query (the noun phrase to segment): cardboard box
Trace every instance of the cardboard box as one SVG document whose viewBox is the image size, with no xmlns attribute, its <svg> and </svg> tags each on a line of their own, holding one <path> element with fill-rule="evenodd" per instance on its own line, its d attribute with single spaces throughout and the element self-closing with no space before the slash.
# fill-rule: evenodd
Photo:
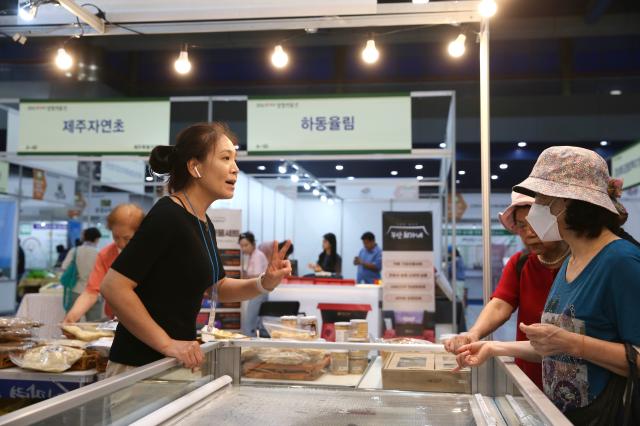
<svg viewBox="0 0 640 426">
<path fill-rule="evenodd" d="M 471 393 L 471 370 L 466 368 L 458 372 L 451 371 L 457 364 L 453 355 L 444 353 L 406 353 L 396 352 L 389 357 L 382 370 L 382 379 L 383 389 L 394 390 L 459 393 Z"/>
</svg>

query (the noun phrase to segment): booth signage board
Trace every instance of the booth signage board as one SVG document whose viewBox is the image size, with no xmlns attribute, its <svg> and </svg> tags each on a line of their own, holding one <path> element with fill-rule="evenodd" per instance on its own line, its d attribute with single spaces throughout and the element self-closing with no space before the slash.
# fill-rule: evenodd
<svg viewBox="0 0 640 426">
<path fill-rule="evenodd" d="M 384 284 L 383 291 L 383 310 L 401 312 L 435 312 L 435 290 L 433 244 L 433 217 L 431 212 L 383 212 L 383 258 L 382 279 Z"/>
<path fill-rule="evenodd" d="M 624 180 L 624 190 L 640 184 L 640 140 L 636 144 L 616 155 L 612 157 L 612 176 L 616 178 L 620 178 Z"/>
<path fill-rule="evenodd" d="M 75 180 L 72 178 L 51 173 L 38 169 L 33 169 L 33 192 L 32 196 L 34 199 L 52 201 L 62 203 L 69 205 L 73 205 L 75 196 Z"/>
<path fill-rule="evenodd" d="M 166 99 L 161 100 L 137 100 L 131 101 L 115 100 L 93 101 L 21 101 L 20 106 L 18 153 L 23 154 L 136 154 L 147 155 L 155 145 L 167 144 L 169 140 L 170 114 L 170 102 Z"/>
<path fill-rule="evenodd" d="M 0 192 L 5 193 L 9 192 L 8 191 L 9 173 L 10 168 L 9 163 L 2 161 L 0 161 Z"/>
<path fill-rule="evenodd" d="M 241 253 L 238 239 L 242 229 L 242 209 L 228 209 L 208 208 L 207 213 L 214 227 L 217 246 L 219 253 L 225 272 L 226 277 L 233 278 L 241 278 Z M 244 328 L 242 311 L 240 303 L 232 303 L 228 304 L 221 304 L 219 307 L 225 308 L 225 311 L 216 313 L 215 319 L 217 328 L 236 330 Z M 198 317 L 197 321 L 198 325 L 203 325 L 207 323 L 209 315 L 208 312 L 203 315 Z M 205 298 L 204 303 L 208 303 L 211 298 L 210 287 L 205 293 Z"/>
<path fill-rule="evenodd" d="M 411 97 L 407 94 L 340 97 L 335 96 L 286 98 L 249 98 L 247 105 L 247 142 L 249 155 L 264 155 L 286 153 L 324 154 L 329 153 L 403 153 L 410 152 L 412 144 L 411 131 Z"/>
<path fill-rule="evenodd" d="M 100 180 L 103 184 L 126 191 L 139 194 L 144 194 L 145 164 L 142 160 L 138 161 L 135 160 L 131 161 L 101 161 L 101 171 Z"/>
<path fill-rule="evenodd" d="M 119 204 L 128 203 L 130 199 L 129 194 L 125 193 L 108 193 L 92 193 L 88 198 L 85 213 L 90 216 L 107 216 L 111 211 L 114 208 Z"/>
</svg>

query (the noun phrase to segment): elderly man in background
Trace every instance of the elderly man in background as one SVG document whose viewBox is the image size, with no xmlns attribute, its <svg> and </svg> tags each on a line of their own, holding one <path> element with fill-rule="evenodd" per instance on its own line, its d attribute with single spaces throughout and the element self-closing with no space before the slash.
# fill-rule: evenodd
<svg viewBox="0 0 640 426">
<path fill-rule="evenodd" d="M 137 230 L 144 217 L 144 212 L 138 205 L 126 203 L 116 206 L 107 217 L 107 227 L 111 231 L 114 242 L 104 248 L 98 253 L 95 265 L 90 275 L 85 289 L 77 299 L 72 307 L 68 312 L 63 321 L 67 323 L 77 322 L 98 302 L 100 294 L 100 285 L 111 265 L 131 239 Z M 107 317 L 113 317 L 111 310 L 107 304 L 104 311 Z"/>
</svg>

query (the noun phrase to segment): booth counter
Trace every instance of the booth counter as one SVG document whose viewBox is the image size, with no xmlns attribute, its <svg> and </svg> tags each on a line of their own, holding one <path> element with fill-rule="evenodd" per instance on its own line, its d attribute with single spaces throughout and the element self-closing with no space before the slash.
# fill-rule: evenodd
<svg viewBox="0 0 640 426">
<path fill-rule="evenodd" d="M 531 381 L 510 360 L 498 358 L 494 362 L 495 374 L 482 378 L 474 369 L 470 377 L 470 389 L 464 392 L 399 390 L 390 388 L 385 381 L 385 370 L 379 356 L 374 356 L 366 371 L 356 380 L 341 385 L 337 379 L 332 385 L 330 372 L 325 373 L 325 383 L 298 382 L 295 386 L 280 380 L 258 381 L 246 378 L 246 352 L 290 349 L 303 353 L 322 350 L 331 353 L 345 349 L 355 350 L 436 353 L 443 350 L 442 345 L 407 345 L 277 341 L 252 339 L 208 343 L 203 346 L 206 357 L 205 363 L 197 375 L 179 367 L 175 359 L 167 358 L 135 369 L 129 372 L 64 394 L 0 417 L 0 425 L 68 424 L 143 425 L 175 424 L 186 425 L 214 424 L 227 425 L 249 424 L 278 425 L 347 425 L 351 424 L 366 425 L 383 424 L 406 425 L 426 424 L 439 425 L 504 425 L 517 424 L 532 425 L 545 424 L 565 426 L 571 424 Z M 479 393 L 484 380 L 493 391 Z"/>
<path fill-rule="evenodd" d="M 321 280 L 298 279 L 292 276 L 287 283 L 280 284 L 268 297 L 268 301 L 300 301 L 299 311 L 304 313 L 308 316 L 315 316 L 320 320 L 322 316 L 318 304 L 348 304 L 369 305 L 371 309 L 366 316 L 368 324 L 369 334 L 374 338 L 379 338 L 382 334 L 381 303 L 382 299 L 382 286 L 366 284 L 354 284 L 352 280 L 330 280 L 325 284 L 314 284 L 314 282 L 324 282 Z"/>
</svg>

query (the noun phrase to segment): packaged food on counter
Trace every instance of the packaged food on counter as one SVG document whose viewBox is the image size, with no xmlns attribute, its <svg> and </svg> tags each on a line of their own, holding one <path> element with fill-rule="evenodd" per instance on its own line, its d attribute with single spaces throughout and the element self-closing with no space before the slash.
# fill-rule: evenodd
<svg viewBox="0 0 640 426">
<path fill-rule="evenodd" d="M 350 322 L 350 337 L 355 338 L 369 338 L 368 327 L 368 323 L 366 319 L 351 319 Z"/>
<path fill-rule="evenodd" d="M 407 337 L 395 337 L 397 338 L 381 339 L 378 342 L 394 344 L 413 345 L 419 344 L 420 345 L 429 344 L 433 343 L 431 341 Z M 384 364 L 390 355 L 394 354 L 396 352 L 386 351 L 381 350 L 380 353 L 383 363 Z M 399 353 L 421 353 L 419 352 L 398 352 Z"/>
<path fill-rule="evenodd" d="M 40 346 L 58 346 L 56 345 L 72 347 L 80 349 L 85 349 L 88 345 L 90 343 L 82 340 L 72 339 L 34 339 L 33 341 L 35 345 Z"/>
<path fill-rule="evenodd" d="M 298 317 L 296 316 L 284 316 L 280 317 L 280 324 L 285 327 L 294 328 L 298 328 Z"/>
<path fill-rule="evenodd" d="M 0 330 L 0 342 L 19 342 L 25 339 L 32 337 L 32 332 L 30 328 L 5 328 Z"/>
<path fill-rule="evenodd" d="M 454 355 L 446 353 L 418 353 L 396 352 L 391 355 L 383 365 L 382 374 L 383 389 L 435 392 L 471 393 L 471 369 L 465 368 L 456 372 L 452 371 L 457 365 Z"/>
<path fill-rule="evenodd" d="M 334 322 L 335 334 L 335 342 L 346 342 L 350 335 L 351 324 L 348 322 Z"/>
<path fill-rule="evenodd" d="M 368 365 L 369 360 L 368 359 L 369 351 L 365 349 L 363 350 L 348 350 L 349 358 L 349 374 L 362 374 L 366 369 Z M 353 337 L 348 339 L 348 342 L 353 343 L 368 343 L 370 339 L 366 338 L 359 338 Z"/>
<path fill-rule="evenodd" d="M 319 338 L 318 331 L 318 322 L 316 316 L 305 316 L 298 319 L 299 327 L 304 330 L 308 330 L 314 338 Z"/>
<path fill-rule="evenodd" d="M 4 329 L 13 328 L 26 328 L 41 327 L 42 323 L 32 320 L 28 318 L 18 317 L 10 317 L 4 316 L 6 317 L 0 317 L 0 330 Z"/>
<path fill-rule="evenodd" d="M 345 375 L 349 373 L 349 350 L 335 350 L 331 352 L 331 373 L 335 375 Z"/>
<path fill-rule="evenodd" d="M 312 349 L 274 348 L 254 348 L 250 351 L 243 351 L 242 355 L 243 363 L 242 367 L 243 377 L 263 379 L 288 380 L 301 380 L 310 381 L 315 380 L 323 374 L 323 370 L 329 365 L 330 360 L 328 355 L 324 350 Z"/>
<path fill-rule="evenodd" d="M 55 345 L 47 345 L 45 346 L 38 346 L 27 350 L 20 354 L 11 354 L 10 357 L 13 363 L 22 368 L 47 372 L 63 372 L 70 369 L 76 362 L 82 358 L 85 353 L 84 350 L 67 346 Z"/>
<path fill-rule="evenodd" d="M 303 329 L 298 327 L 296 322 L 296 326 L 289 326 L 281 324 L 266 322 L 264 322 L 264 325 L 272 339 L 278 339 L 303 340 L 313 340 L 317 337 L 308 329 Z M 297 322 L 297 317 L 293 317 L 296 318 Z"/>
<path fill-rule="evenodd" d="M 98 328 L 102 323 L 76 323 L 74 324 L 61 324 L 60 327 L 62 330 L 63 334 L 69 338 L 82 340 L 89 342 L 104 337 L 114 337 L 114 332 L 110 330 L 102 330 Z"/>
<path fill-rule="evenodd" d="M 14 365 L 10 358 L 11 354 L 20 354 L 29 349 L 33 347 L 35 343 L 26 339 L 25 341 L 15 342 L 10 342 L 0 343 L 0 369 L 14 367 Z"/>
<path fill-rule="evenodd" d="M 210 330 L 208 325 L 205 325 L 201 330 L 201 340 L 204 342 L 208 342 L 218 340 L 244 339 L 249 337 L 239 333 L 231 331 L 218 329 L 214 327 Z"/>
</svg>

